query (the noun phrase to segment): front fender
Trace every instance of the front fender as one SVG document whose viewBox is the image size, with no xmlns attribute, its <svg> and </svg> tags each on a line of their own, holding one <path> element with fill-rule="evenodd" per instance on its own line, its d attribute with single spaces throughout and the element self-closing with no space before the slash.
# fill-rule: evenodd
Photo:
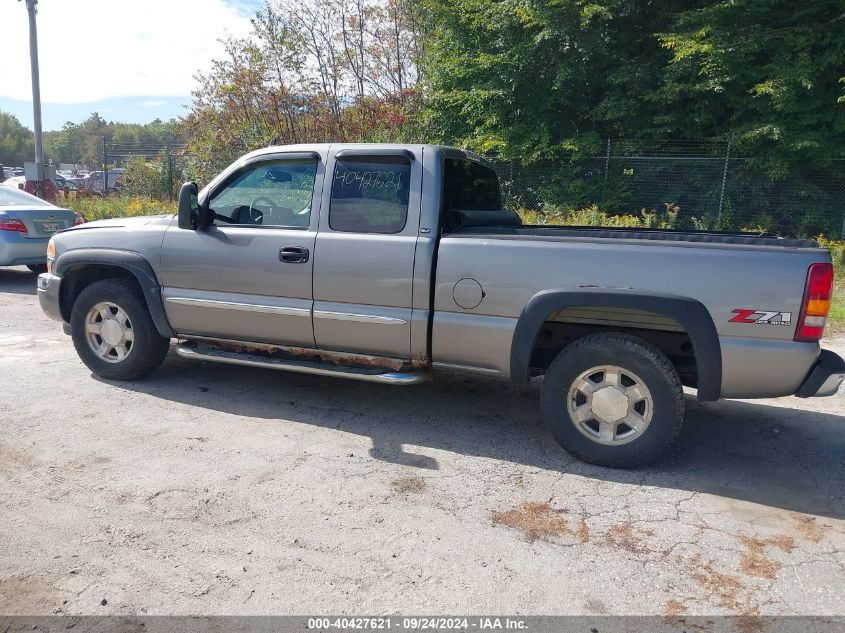
<svg viewBox="0 0 845 633">
<path fill-rule="evenodd" d="M 608 307 L 643 310 L 663 315 L 674 319 L 686 330 L 692 344 L 697 364 L 699 400 L 718 400 L 721 391 L 722 361 L 719 337 L 712 319 L 706 307 L 697 300 L 685 297 L 633 290 L 600 288 L 580 288 L 576 290 L 546 290 L 535 295 L 524 308 L 518 320 L 513 337 L 511 351 L 511 381 L 517 385 L 528 385 L 530 355 L 543 324 L 552 313 L 562 309 L 578 307 Z"/>
<path fill-rule="evenodd" d="M 167 320 L 161 295 L 161 287 L 149 262 L 142 256 L 135 252 L 112 249 L 91 248 L 70 250 L 59 255 L 54 262 L 52 271 L 54 275 L 63 278 L 74 271 L 89 266 L 106 266 L 120 268 L 130 273 L 137 281 L 141 289 L 155 326 L 161 335 L 168 338 L 173 337 L 174 333 Z"/>
</svg>

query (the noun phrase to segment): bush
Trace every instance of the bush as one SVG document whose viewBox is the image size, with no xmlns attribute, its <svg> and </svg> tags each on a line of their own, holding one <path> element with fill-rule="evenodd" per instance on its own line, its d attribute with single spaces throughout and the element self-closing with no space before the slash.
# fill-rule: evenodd
<svg viewBox="0 0 845 633">
<path fill-rule="evenodd" d="M 142 196 L 162 200 L 175 198 L 179 187 L 180 183 L 167 155 L 163 153 L 153 160 L 148 160 L 141 157 L 133 157 L 129 162 L 121 179 L 123 191 L 130 196 Z"/>
<path fill-rule="evenodd" d="M 59 204 L 75 211 L 87 222 L 104 219 L 165 214 L 176 214 L 176 203 L 149 199 L 136 196 L 102 197 L 94 196 L 86 197 L 71 197 L 63 199 Z"/>
</svg>

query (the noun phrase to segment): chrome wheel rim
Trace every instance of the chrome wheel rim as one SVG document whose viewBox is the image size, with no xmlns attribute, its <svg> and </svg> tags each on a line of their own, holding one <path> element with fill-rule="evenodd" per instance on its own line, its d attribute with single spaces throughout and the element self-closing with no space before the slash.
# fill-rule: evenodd
<svg viewBox="0 0 845 633">
<path fill-rule="evenodd" d="M 90 348 L 100 359 L 110 363 L 120 363 L 131 353 L 134 340 L 134 334 L 131 321 L 125 311 L 119 305 L 109 302 L 100 302 L 93 306 L 88 313 L 85 320 L 85 330 L 87 342 Z"/>
<path fill-rule="evenodd" d="M 632 441 L 641 436 L 650 424 L 653 413 L 653 399 L 649 389 L 641 378 L 629 370 L 614 365 L 603 365 L 591 368 L 581 373 L 573 382 L 568 392 L 567 406 L 570 419 L 579 432 L 592 441 L 605 445 L 621 445 Z"/>
</svg>

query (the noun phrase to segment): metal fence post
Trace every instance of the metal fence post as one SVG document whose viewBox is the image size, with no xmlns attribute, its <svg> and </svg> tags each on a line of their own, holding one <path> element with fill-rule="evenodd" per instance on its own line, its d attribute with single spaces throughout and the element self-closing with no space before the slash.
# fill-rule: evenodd
<svg viewBox="0 0 845 633">
<path fill-rule="evenodd" d="M 108 193 L 107 156 L 106 139 L 104 135 L 102 138 L 103 166 L 103 193 L 104 197 L 107 197 Z"/>
<path fill-rule="evenodd" d="M 727 177 L 730 157 L 731 140 L 729 136 L 727 143 L 721 188 L 717 217 L 717 222 L 721 217 L 723 208 Z"/>
<path fill-rule="evenodd" d="M 608 179 L 610 160 L 611 144 L 611 140 L 608 136 L 606 144 L 606 153 L 605 172 L 604 176 L 606 181 Z"/>
</svg>

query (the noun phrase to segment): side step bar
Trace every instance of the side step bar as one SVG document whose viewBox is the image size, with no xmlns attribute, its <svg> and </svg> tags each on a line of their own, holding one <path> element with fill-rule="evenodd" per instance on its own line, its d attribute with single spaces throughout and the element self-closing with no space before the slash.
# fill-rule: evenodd
<svg viewBox="0 0 845 633">
<path fill-rule="evenodd" d="M 329 364 L 306 360 L 273 358 L 257 354 L 230 351 L 210 346 L 197 346 L 190 343 L 182 343 L 176 347 L 176 353 L 183 358 L 240 365 L 311 374 L 396 385 L 412 385 L 428 381 L 432 378 L 429 368 L 412 369 L 405 371 L 392 371 L 380 368 L 372 368 Z"/>
</svg>

